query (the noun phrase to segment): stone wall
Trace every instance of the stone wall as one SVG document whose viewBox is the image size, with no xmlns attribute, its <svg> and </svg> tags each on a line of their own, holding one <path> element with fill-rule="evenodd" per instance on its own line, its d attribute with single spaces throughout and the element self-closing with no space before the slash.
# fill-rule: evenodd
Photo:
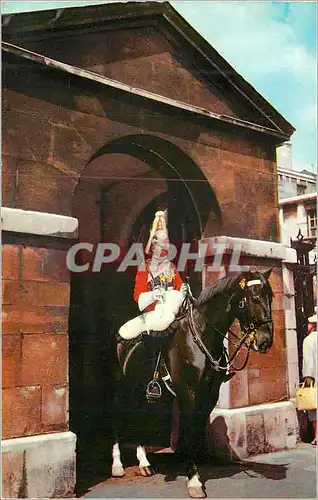
<svg viewBox="0 0 318 500">
<path fill-rule="evenodd" d="M 160 173 L 160 166 L 148 157 L 155 139 L 162 138 L 161 157 L 167 157 L 181 177 L 187 181 L 190 191 L 208 213 L 203 236 L 224 235 L 278 241 L 275 141 L 253 131 L 220 123 L 203 116 L 191 115 L 178 109 L 129 94 L 6 54 L 3 58 L 3 203 L 5 207 L 78 217 L 81 237 L 96 244 L 103 228 L 105 237 L 124 245 L 131 233 L 134 222 L 146 205 L 166 190 L 166 179 Z M 65 256 L 69 245 L 57 235 L 44 237 L 42 233 L 17 235 L 12 227 L 7 233 L 3 249 L 4 270 L 3 343 L 3 435 L 6 443 L 6 495 L 57 496 L 71 492 L 74 485 L 74 434 L 66 458 L 68 477 L 67 488 L 51 484 L 46 477 L 58 465 L 50 440 L 62 433 L 61 442 L 68 442 L 68 363 L 70 290 L 70 278 L 65 269 Z M 240 102 L 233 103 L 230 96 L 224 96 L 213 83 L 207 84 L 180 53 L 151 29 L 112 33 L 107 45 L 102 34 L 86 35 L 87 44 L 79 35 L 67 41 L 52 38 L 32 44 L 24 40 L 23 46 L 134 85 L 220 113 L 247 118 Z M 271 363 L 279 362 L 279 388 L 274 387 L 274 377 L 269 364 L 253 360 L 249 372 L 242 376 L 239 394 L 232 381 L 228 408 L 284 397 L 286 360 L 281 308 L 277 308 L 277 349 L 273 349 Z M 78 345 L 80 349 L 77 368 L 84 373 L 85 397 L 96 392 L 99 396 L 98 367 L 93 361 L 100 355 L 99 342 L 105 342 L 104 331 L 96 332 L 98 321 L 104 322 L 108 310 L 103 302 L 105 289 L 97 285 L 98 277 L 79 284 L 85 298 L 92 291 L 99 296 L 101 306 L 96 317 L 97 303 L 87 302 L 90 313 L 82 327 Z M 146 137 L 146 147 L 136 160 L 134 138 L 126 149 L 115 151 L 120 158 L 107 155 L 87 166 L 88 161 L 101 147 L 127 136 Z M 48 442 L 44 447 L 49 457 L 36 483 L 33 473 L 38 468 L 28 451 L 36 439 L 40 450 L 43 434 L 48 434 Z M 215 195 L 220 211 L 218 217 L 205 207 L 202 185 L 211 187 L 207 202 Z M 102 220 L 99 203 L 102 189 L 108 189 L 108 211 Z M 260 389 L 259 379 L 269 377 L 269 387 Z M 24 492 L 25 477 L 30 477 L 30 491 Z M 46 490 L 31 487 L 38 483 L 49 485 Z M 13 470 L 22 478 L 15 487 Z M 189 158 L 189 164 L 184 164 L 180 152 Z M 280 290 L 278 269 L 275 290 Z M 20 451 L 14 466 L 16 445 Z M 83 413 L 80 404 L 76 401 L 78 413 Z M 112 281 L 111 275 L 105 274 L 105 281 Z M 130 292 L 125 281 L 124 293 Z M 174 213 L 177 223 L 181 213 Z"/>
<path fill-rule="evenodd" d="M 222 225 L 221 234 L 274 241 L 278 239 L 276 179 L 275 168 L 275 148 L 248 133 L 231 130 L 216 130 L 203 120 L 181 120 L 174 116 L 116 98 L 105 89 L 85 88 L 72 82 L 68 90 L 65 75 L 50 75 L 28 69 L 28 89 L 19 68 L 13 80 L 3 78 L 10 88 L 3 91 L 4 126 L 3 143 L 3 162 L 4 206 L 43 211 L 67 215 L 73 215 L 72 202 L 76 186 L 87 162 L 96 151 L 110 141 L 134 134 L 150 134 L 175 145 L 189 156 L 208 180 L 220 205 Z"/>
<path fill-rule="evenodd" d="M 3 335 L 2 340 L 3 364 L 3 438 L 11 438 L 67 430 L 68 426 L 68 318 L 69 296 L 69 278 L 66 272 L 65 257 L 66 253 L 64 249 L 35 246 L 24 240 L 23 244 L 3 243 L 3 304 L 2 315 Z"/>
</svg>

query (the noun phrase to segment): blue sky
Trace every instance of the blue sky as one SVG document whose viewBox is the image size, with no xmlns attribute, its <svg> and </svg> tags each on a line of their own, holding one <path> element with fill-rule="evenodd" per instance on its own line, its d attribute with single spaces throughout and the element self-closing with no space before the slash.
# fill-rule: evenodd
<svg viewBox="0 0 318 500">
<path fill-rule="evenodd" d="M 170 2 L 190 24 L 247 80 L 280 112 L 293 124 L 296 130 L 292 138 L 293 165 L 295 169 L 317 170 L 317 53 L 316 46 L 317 6 L 315 2 L 241 1 L 204 1 L 179 0 Z M 20 1 L 1 1 L 1 13 L 7 13 L 106 3 L 100 0 Z"/>
</svg>

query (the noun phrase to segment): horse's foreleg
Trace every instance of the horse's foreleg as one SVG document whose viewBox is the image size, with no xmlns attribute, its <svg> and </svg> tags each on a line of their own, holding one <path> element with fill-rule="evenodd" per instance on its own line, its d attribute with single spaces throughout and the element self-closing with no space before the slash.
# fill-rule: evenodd
<svg viewBox="0 0 318 500">
<path fill-rule="evenodd" d="M 188 418 L 185 419 L 185 427 L 183 428 L 184 436 L 189 436 L 189 441 L 191 444 L 189 448 L 188 459 L 189 457 L 188 488 L 188 493 L 191 498 L 202 498 L 206 497 L 205 489 L 200 480 L 198 472 L 195 463 L 198 463 L 205 456 L 206 448 L 206 426 L 209 415 L 217 401 L 219 392 L 219 384 L 214 386 L 214 390 L 209 393 L 207 388 L 201 386 L 199 391 L 197 391 L 197 395 L 195 407 L 193 411 L 188 413 Z"/>
<path fill-rule="evenodd" d="M 115 477 L 122 477 L 126 474 L 125 473 L 123 465 L 121 461 L 121 456 L 120 452 L 119 443 L 117 442 L 113 445 L 112 452 L 112 460 L 113 458 L 112 467 L 112 476 Z"/>
<path fill-rule="evenodd" d="M 195 421 L 195 413 L 191 407 L 186 409 L 181 407 L 180 418 L 180 439 L 178 440 L 177 453 L 182 460 L 186 462 L 186 469 L 188 493 L 191 498 L 205 498 L 206 496 L 205 490 L 200 478 L 195 462 L 197 457 L 198 443 L 198 438 L 196 430 L 197 428 Z"/>
<path fill-rule="evenodd" d="M 144 476 L 148 477 L 154 475 L 154 472 L 149 461 L 148 460 L 146 452 L 144 446 L 139 445 L 138 447 L 137 445 L 137 451 L 136 455 L 139 462 L 139 469 L 142 476 Z"/>
<path fill-rule="evenodd" d="M 195 465 L 194 468 L 191 479 L 188 479 L 188 494 L 190 498 L 206 498 L 207 495 L 206 495 L 204 487 L 200 480 L 200 478 Z"/>
</svg>

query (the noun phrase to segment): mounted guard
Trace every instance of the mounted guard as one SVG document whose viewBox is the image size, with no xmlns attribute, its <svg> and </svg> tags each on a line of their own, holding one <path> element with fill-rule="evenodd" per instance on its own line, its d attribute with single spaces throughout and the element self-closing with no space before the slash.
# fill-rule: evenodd
<svg viewBox="0 0 318 500">
<path fill-rule="evenodd" d="M 128 340 L 136 338 L 142 333 L 148 334 L 152 331 L 161 332 L 165 331 L 173 322 L 188 292 L 188 285 L 184 283 L 174 264 L 168 260 L 169 247 L 170 246 L 165 215 L 164 211 L 156 211 L 154 219 L 145 251 L 146 255 L 152 255 L 139 268 L 135 279 L 134 298 L 142 314 L 125 323 L 119 330 L 119 336 L 123 339 Z"/>
</svg>

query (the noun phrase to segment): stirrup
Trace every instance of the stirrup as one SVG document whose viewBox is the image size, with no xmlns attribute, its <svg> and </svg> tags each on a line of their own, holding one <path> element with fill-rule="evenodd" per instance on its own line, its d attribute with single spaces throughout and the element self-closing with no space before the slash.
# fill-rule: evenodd
<svg viewBox="0 0 318 500">
<path fill-rule="evenodd" d="M 161 387 L 157 380 L 154 379 L 148 383 L 146 391 L 146 397 L 148 402 L 150 403 L 154 403 L 161 397 L 162 393 Z"/>
</svg>

